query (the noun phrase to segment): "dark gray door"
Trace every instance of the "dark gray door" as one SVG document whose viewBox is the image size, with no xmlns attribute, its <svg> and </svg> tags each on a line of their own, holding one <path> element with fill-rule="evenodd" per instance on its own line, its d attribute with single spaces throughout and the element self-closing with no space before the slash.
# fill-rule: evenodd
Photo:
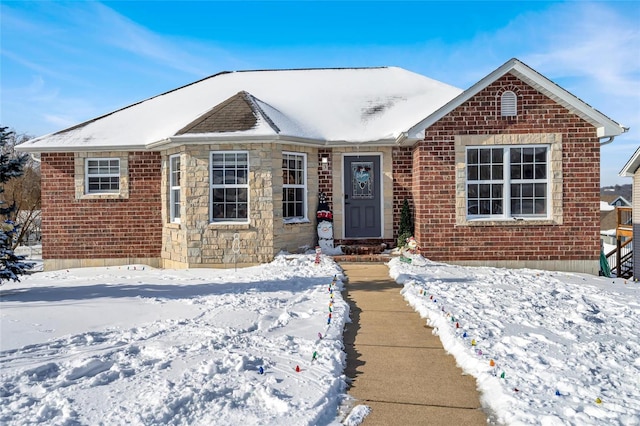
<svg viewBox="0 0 640 426">
<path fill-rule="evenodd" d="M 345 238 L 380 238 L 382 233 L 381 226 L 381 193 L 380 156 L 344 156 L 344 178 L 345 210 Z"/>
</svg>

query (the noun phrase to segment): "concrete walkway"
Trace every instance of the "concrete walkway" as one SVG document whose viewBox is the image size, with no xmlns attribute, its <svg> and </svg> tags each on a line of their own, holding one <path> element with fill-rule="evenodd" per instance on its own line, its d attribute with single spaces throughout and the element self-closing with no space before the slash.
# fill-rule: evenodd
<svg viewBox="0 0 640 426">
<path fill-rule="evenodd" d="M 339 263 L 348 279 L 343 296 L 350 305 L 352 323 L 346 325 L 344 340 L 347 356 L 347 365 L 345 373 L 352 381 L 348 392 L 358 403 L 370 406 L 372 410 L 362 425 L 487 425 L 486 415 L 481 411 L 475 379 L 462 373 L 452 356 L 446 354 L 439 339 L 412 308 L 406 302 L 400 293 L 401 287 L 389 278 L 387 266 L 381 263 Z"/>
</svg>

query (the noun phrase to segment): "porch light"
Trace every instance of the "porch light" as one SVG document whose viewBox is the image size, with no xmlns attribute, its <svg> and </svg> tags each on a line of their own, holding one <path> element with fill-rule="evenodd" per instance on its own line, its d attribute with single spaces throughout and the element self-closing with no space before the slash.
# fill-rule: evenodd
<svg viewBox="0 0 640 426">
<path fill-rule="evenodd" d="M 327 156 L 323 156 L 321 159 L 322 166 L 322 170 L 324 171 L 328 171 L 328 158 Z"/>
</svg>

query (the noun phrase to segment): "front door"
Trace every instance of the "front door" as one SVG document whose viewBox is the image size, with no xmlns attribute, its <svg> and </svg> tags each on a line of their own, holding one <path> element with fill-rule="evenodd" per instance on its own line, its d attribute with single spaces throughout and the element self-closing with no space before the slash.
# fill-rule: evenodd
<svg viewBox="0 0 640 426">
<path fill-rule="evenodd" d="M 374 155 L 365 155 L 357 156 L 344 156 L 344 186 L 345 238 L 382 238 L 381 217 L 381 189 L 380 156 Z"/>
</svg>

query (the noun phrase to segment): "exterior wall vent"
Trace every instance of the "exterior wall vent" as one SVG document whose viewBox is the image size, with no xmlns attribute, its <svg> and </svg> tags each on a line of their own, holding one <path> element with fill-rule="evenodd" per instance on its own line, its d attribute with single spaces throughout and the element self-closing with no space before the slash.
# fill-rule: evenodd
<svg viewBox="0 0 640 426">
<path fill-rule="evenodd" d="M 506 117 L 510 117 L 517 116 L 517 98 L 516 94 L 512 91 L 505 91 L 501 96 L 501 116 Z"/>
</svg>

